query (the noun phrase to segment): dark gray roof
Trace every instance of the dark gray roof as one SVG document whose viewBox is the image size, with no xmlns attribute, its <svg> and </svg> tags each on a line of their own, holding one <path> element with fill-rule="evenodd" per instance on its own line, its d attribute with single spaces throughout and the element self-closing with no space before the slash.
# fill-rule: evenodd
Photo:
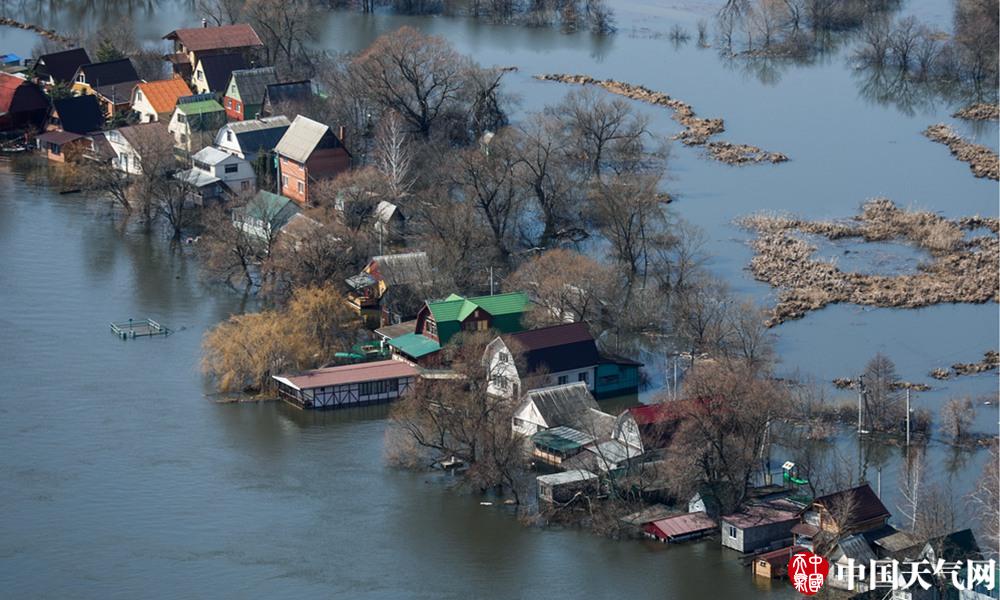
<svg viewBox="0 0 1000 600">
<path fill-rule="evenodd" d="M 95 92 L 104 98 L 117 104 L 130 103 L 132 93 L 136 85 L 141 81 L 135 80 L 106 85 L 94 86 Z"/>
<path fill-rule="evenodd" d="M 279 103 L 286 102 L 301 102 L 309 99 L 313 96 L 312 84 L 310 80 L 269 84 L 266 89 L 265 96 L 266 103 L 272 106 Z"/>
<path fill-rule="evenodd" d="M 201 57 L 199 62 L 204 73 L 207 86 L 213 92 L 224 93 L 234 70 L 246 69 L 248 65 L 243 55 L 239 53 L 226 53 L 205 56 Z"/>
<path fill-rule="evenodd" d="M 79 67 L 78 71 L 84 74 L 86 83 L 93 87 L 108 86 L 128 82 L 137 83 L 140 79 L 130 59 L 124 58 L 118 60 L 87 64 Z M 130 88 L 127 93 L 132 93 Z"/>
<path fill-rule="evenodd" d="M 85 49 L 81 48 L 75 48 L 70 50 L 42 55 L 38 58 L 35 68 L 36 75 L 51 76 L 56 83 L 72 81 L 79 67 L 92 63 Z"/>
<path fill-rule="evenodd" d="M 226 126 L 236 137 L 243 152 L 269 151 L 273 150 L 290 125 L 289 119 L 282 115 L 270 117 L 233 122 Z"/>
<path fill-rule="evenodd" d="M 100 130 L 104 124 L 104 114 L 96 97 L 92 95 L 83 95 L 81 96 L 69 97 L 53 100 L 53 108 L 59 119 L 61 130 L 81 134 Z"/>
<path fill-rule="evenodd" d="M 587 427 L 591 424 L 589 420 L 588 409 L 600 410 L 598 405 L 589 391 L 586 384 L 581 381 L 567 384 L 541 388 L 529 391 L 525 397 L 525 402 L 530 402 L 534 404 L 539 413 L 550 427 L 566 426 L 575 427 Z"/>
<path fill-rule="evenodd" d="M 261 67 L 250 69 L 239 69 L 232 71 L 232 77 L 239 91 L 240 99 L 244 105 L 251 105 L 262 104 L 267 86 L 277 81 L 276 71 L 274 67 Z"/>
</svg>

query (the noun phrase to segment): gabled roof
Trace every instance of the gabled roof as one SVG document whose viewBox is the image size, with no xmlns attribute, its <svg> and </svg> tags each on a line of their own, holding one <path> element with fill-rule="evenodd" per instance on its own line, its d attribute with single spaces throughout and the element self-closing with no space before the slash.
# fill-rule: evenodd
<svg viewBox="0 0 1000 600">
<path fill-rule="evenodd" d="M 57 83 L 68 82 L 73 80 L 78 68 L 92 62 L 84 48 L 76 48 L 68 50 L 43 55 L 38 58 L 35 68 L 36 75 L 49 76 Z"/>
<path fill-rule="evenodd" d="M 854 488 L 843 490 L 817 498 L 813 501 L 813 505 L 819 505 L 828 510 L 832 507 L 842 503 L 851 503 L 854 507 L 851 516 L 851 524 L 857 524 L 881 517 L 889 517 L 891 514 L 868 484 L 866 483 Z"/>
<path fill-rule="evenodd" d="M 649 527 L 656 532 L 656 536 L 662 539 L 668 539 L 681 538 L 713 530 L 718 527 L 714 520 L 708 517 L 704 511 L 672 516 L 649 523 Z"/>
<path fill-rule="evenodd" d="M 398 360 L 384 360 L 371 362 L 318 369 L 295 375 L 287 375 L 273 376 L 275 380 L 300 390 L 381 380 L 417 376 L 417 370 L 411 364 Z"/>
<path fill-rule="evenodd" d="M 175 177 L 179 180 L 194 187 L 201 188 L 210 185 L 219 183 L 221 179 L 206 171 L 196 168 L 192 168 L 187 170 L 176 172 Z"/>
<path fill-rule="evenodd" d="M 518 348 L 523 354 L 527 372 L 532 372 L 544 368 L 551 372 L 556 372 L 597 365 L 601 360 L 593 338 L 585 323 L 569 323 L 535 329 L 503 336 L 508 347 Z"/>
<path fill-rule="evenodd" d="M 944 559 L 949 562 L 964 562 L 968 560 L 978 560 L 982 558 L 981 550 L 971 529 L 964 529 L 941 536 L 932 537 L 925 543 L 924 548 L 929 546 L 934 553 L 936 559 Z"/>
<path fill-rule="evenodd" d="M 224 53 L 204 56 L 199 59 L 199 64 L 204 74 L 206 85 L 213 92 L 224 93 L 234 70 L 245 69 L 249 66 L 241 53 Z"/>
<path fill-rule="evenodd" d="M 104 126 L 104 113 L 97 98 L 92 95 L 83 95 L 81 96 L 69 97 L 53 100 L 53 107 L 60 121 L 62 130 L 81 134 L 99 130 Z"/>
<path fill-rule="evenodd" d="M 411 283 L 422 283 L 429 282 L 431 275 L 431 267 L 426 252 L 409 252 L 397 254 L 374 256 L 371 262 L 376 264 L 379 279 L 390 285 L 397 285 Z"/>
<path fill-rule="evenodd" d="M 753 505 L 745 507 L 739 512 L 724 516 L 722 520 L 726 523 L 742 529 L 765 526 L 783 522 L 789 522 L 798 520 L 798 512 L 790 507 L 787 508 L 777 503 Z"/>
<path fill-rule="evenodd" d="M 38 111 L 46 109 L 48 105 L 47 99 L 43 92 L 34 84 L 21 77 L 5 73 L 0 73 L 0 114 L 34 111 Z"/>
<path fill-rule="evenodd" d="M 550 428 L 564 425 L 574 427 L 584 425 L 586 421 L 582 418 L 588 409 L 599 409 L 598 405 L 589 391 L 586 384 L 581 381 L 567 384 L 541 388 L 529 391 L 524 398 L 524 403 L 532 403 Z"/>
<path fill-rule="evenodd" d="M 273 149 L 289 127 L 290 121 L 285 115 L 276 116 L 230 122 L 224 127 L 233 133 L 240 147 L 243 152 L 269 151 Z"/>
<path fill-rule="evenodd" d="M 86 83 L 92 87 L 107 86 L 129 82 L 136 82 L 140 79 L 129 57 L 116 60 L 79 66 L 78 72 L 84 73 Z"/>
<path fill-rule="evenodd" d="M 72 132 L 60 131 L 49 131 L 36 136 L 36 140 L 54 144 L 66 144 L 79 139 L 86 139 L 86 136 Z"/>
<path fill-rule="evenodd" d="M 441 301 L 427 303 L 428 308 L 438 323 L 449 321 L 462 321 L 472 313 L 477 308 L 481 308 L 494 317 L 509 314 L 523 313 L 527 307 L 529 302 L 527 295 L 522 292 L 510 292 L 503 294 L 466 298 L 453 294 Z"/>
<path fill-rule="evenodd" d="M 551 449 L 561 452 L 568 452 L 579 449 L 593 442 L 594 438 L 588 434 L 565 426 L 561 426 L 536 432 L 531 438 L 533 443 L 544 448 Z"/>
<path fill-rule="evenodd" d="M 837 546 L 837 550 L 834 555 L 838 561 L 841 558 L 847 558 L 854 559 L 856 564 L 868 564 L 877 558 L 871 547 L 863 535 L 857 534 L 847 536 L 841 539 Z"/>
<path fill-rule="evenodd" d="M 244 105 L 251 105 L 262 104 L 267 86 L 277 81 L 277 75 L 274 66 L 247 69 L 239 69 L 232 71 L 230 84 L 235 84 L 238 90 L 239 96 Z M 229 85 L 225 90 L 228 94 Z"/>
<path fill-rule="evenodd" d="M 269 222 L 272 226 L 280 228 L 286 224 L 293 215 L 300 212 L 298 206 L 288 197 L 261 190 L 244 206 L 233 209 L 234 213 L 246 215 L 264 222 Z"/>
<path fill-rule="evenodd" d="M 93 89 L 97 95 L 107 100 L 112 102 L 116 105 L 130 103 L 134 89 L 139 82 L 138 80 L 131 80 L 114 84 L 93 86 Z"/>
<path fill-rule="evenodd" d="M 264 98 L 266 103 L 273 107 L 276 104 L 287 102 L 299 102 L 307 100 L 312 97 L 313 93 L 311 80 L 303 80 L 294 82 L 276 83 L 267 85 Z"/>
<path fill-rule="evenodd" d="M 262 47 L 263 43 L 253 28 L 248 24 L 236 24 L 213 27 L 188 28 L 175 30 L 165 35 L 163 39 L 177 40 L 189 50 L 195 52 L 210 50 Z"/>
<path fill-rule="evenodd" d="M 150 138 L 159 137 L 162 145 L 173 145 L 173 136 L 169 133 L 166 123 L 159 121 L 149 123 L 142 123 L 118 128 L 117 131 L 137 152 Z"/>
<path fill-rule="evenodd" d="M 180 78 L 140 83 L 136 86 L 156 113 L 171 113 L 176 107 L 178 98 L 191 96 L 192 92 L 186 83 Z"/>
<path fill-rule="evenodd" d="M 291 160 L 302 163 L 306 162 L 315 150 L 319 148 L 334 148 L 343 147 L 339 139 L 328 126 L 298 114 L 275 148 L 277 153 Z"/>
<path fill-rule="evenodd" d="M 215 165 L 229 159 L 241 160 L 232 155 L 211 146 L 206 146 L 192 156 L 192 160 L 210 165 Z"/>
</svg>

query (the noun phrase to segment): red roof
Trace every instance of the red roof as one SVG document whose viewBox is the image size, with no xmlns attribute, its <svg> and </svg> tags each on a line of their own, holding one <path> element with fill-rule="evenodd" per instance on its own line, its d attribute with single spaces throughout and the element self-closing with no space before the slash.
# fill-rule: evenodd
<svg viewBox="0 0 1000 600">
<path fill-rule="evenodd" d="M 37 87 L 20 77 L 5 73 L 0 73 L 0 113 L 46 109 L 48 105 L 45 97 Z M 25 86 L 22 91 L 21 86 Z"/>
<path fill-rule="evenodd" d="M 793 555 L 797 553 L 806 551 L 805 548 L 797 546 L 783 548 L 758 555 L 755 560 L 761 561 L 765 561 L 769 563 L 774 567 L 786 566 Z"/>
<path fill-rule="evenodd" d="M 405 362 L 397 360 L 384 360 L 379 361 L 312 370 L 298 375 L 286 375 L 274 377 L 279 381 L 287 383 L 300 390 L 339 385 L 405 377 L 412 377 L 417 375 L 416 368 Z"/>
<path fill-rule="evenodd" d="M 205 27 L 182 29 L 175 30 L 165 36 L 164 39 L 176 39 L 186 48 L 190 51 L 197 52 L 207 50 L 230 49 L 249 47 L 260 47 L 264 45 L 255 31 L 248 23 L 215 27 Z"/>
<path fill-rule="evenodd" d="M 669 539 L 691 535 L 716 529 L 717 524 L 702 511 L 698 512 L 678 515 L 654 521 L 646 525 L 644 530 L 660 539 Z"/>
<path fill-rule="evenodd" d="M 675 402 L 663 402 L 661 403 L 635 406 L 628 409 L 629 412 L 638 425 L 648 425 L 672 421 L 679 419 L 682 407 Z"/>
</svg>

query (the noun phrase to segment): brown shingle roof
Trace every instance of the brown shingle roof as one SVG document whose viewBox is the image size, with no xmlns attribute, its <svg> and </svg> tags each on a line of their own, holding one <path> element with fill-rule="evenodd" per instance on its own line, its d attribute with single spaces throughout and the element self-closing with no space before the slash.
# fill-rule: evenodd
<svg viewBox="0 0 1000 600">
<path fill-rule="evenodd" d="M 208 50 L 231 49 L 254 47 L 260 47 L 264 45 L 255 31 L 248 23 L 215 27 L 206 27 L 183 29 L 178 29 L 167 34 L 164 39 L 177 40 L 189 50 L 195 52 Z"/>
<path fill-rule="evenodd" d="M 851 523 L 862 523 L 878 517 L 888 517 L 892 515 L 867 483 L 851 489 L 844 490 L 815 499 L 814 504 L 819 505 L 828 510 L 839 503 L 846 502 L 849 494 L 854 497 L 849 501 L 855 505 L 851 517 Z"/>
<path fill-rule="evenodd" d="M 404 377 L 413 377 L 417 375 L 417 370 L 408 363 L 397 360 L 385 360 L 379 361 L 319 369 L 314 370 L 298 375 L 274 376 L 277 380 L 291 385 L 298 389 L 308 389 L 331 386 Z"/>
<path fill-rule="evenodd" d="M 157 113 L 164 113 L 173 112 L 178 98 L 191 96 L 192 92 L 186 83 L 180 77 L 175 79 L 147 82 L 138 84 L 138 89 L 142 92 L 146 99 Z"/>
</svg>

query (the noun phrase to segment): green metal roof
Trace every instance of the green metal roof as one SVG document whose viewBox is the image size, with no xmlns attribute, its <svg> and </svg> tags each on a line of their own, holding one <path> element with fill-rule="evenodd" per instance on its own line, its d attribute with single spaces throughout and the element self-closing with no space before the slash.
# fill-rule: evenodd
<svg viewBox="0 0 1000 600">
<path fill-rule="evenodd" d="M 439 343 L 429 338 L 419 334 L 413 333 L 409 333 L 393 339 L 387 343 L 403 353 L 413 358 L 419 358 L 440 350 Z"/>
<path fill-rule="evenodd" d="M 536 433 L 531 437 L 533 443 L 544 448 L 554 450 L 561 453 L 565 453 L 571 451 L 576 450 L 594 441 L 593 438 L 583 433 L 565 426 L 561 426 L 551 429 L 543 430 Z"/>
<path fill-rule="evenodd" d="M 187 115 L 203 114 L 215 112 L 221 112 L 225 110 L 223 108 L 219 103 L 214 100 L 203 100 L 201 101 L 193 102 L 177 105 L 177 109 L 184 114 Z"/>
<path fill-rule="evenodd" d="M 481 308 L 493 316 L 518 313 L 523 313 L 529 301 L 526 294 L 522 292 L 511 292 L 504 294 L 466 298 L 453 294 L 441 301 L 428 303 L 428 308 L 438 323 L 449 321 L 462 321 L 478 308 Z"/>
</svg>

